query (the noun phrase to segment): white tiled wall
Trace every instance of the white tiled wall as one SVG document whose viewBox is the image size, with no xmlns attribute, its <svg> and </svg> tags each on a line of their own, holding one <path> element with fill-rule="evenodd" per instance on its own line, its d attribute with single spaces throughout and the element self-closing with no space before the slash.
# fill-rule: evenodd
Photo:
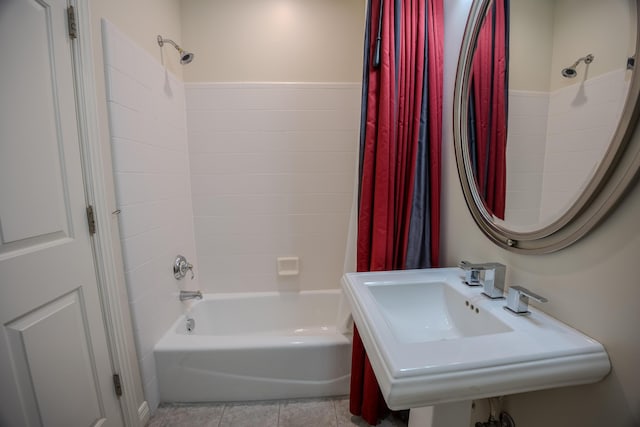
<svg viewBox="0 0 640 427">
<path fill-rule="evenodd" d="M 541 92 L 509 91 L 509 130 L 507 152 L 507 187 L 505 219 L 511 224 L 524 226 L 552 220 L 555 214 L 565 210 L 580 192 L 597 166 L 604 153 L 614 132 L 624 104 L 628 86 L 625 80 L 625 70 L 619 70 L 574 84 L 551 93 Z"/>
<path fill-rule="evenodd" d="M 199 280 L 176 282 L 171 268 L 176 254 L 182 254 L 192 261 L 196 259 L 193 226 L 193 216 L 190 191 L 185 109 L 184 86 L 145 51 L 136 45 L 108 21 L 103 21 L 103 37 L 113 162 L 118 207 L 121 211 L 119 221 L 126 277 L 140 365 L 146 398 L 152 410 L 159 404 L 153 349 L 156 342 L 183 311 L 177 296 L 179 289 L 196 289 Z"/>
<path fill-rule="evenodd" d="M 186 84 L 187 115 L 196 242 L 202 287 L 211 292 L 239 292 L 337 288 L 343 269 L 347 231 L 357 165 L 356 150 L 358 140 L 360 84 L 252 83 Z M 299 256 L 301 273 L 297 276 L 281 277 L 277 275 L 276 262 L 277 256 Z"/>
<path fill-rule="evenodd" d="M 628 84 L 625 80 L 625 69 L 620 69 L 555 91 L 550 95 L 546 153 L 541 205 L 541 220 L 546 220 L 570 204 L 575 198 L 597 166 L 613 135 L 625 100 Z"/>
<path fill-rule="evenodd" d="M 506 199 L 505 220 L 510 224 L 522 226 L 537 224 L 539 219 L 546 141 L 546 134 L 548 115 L 549 94 L 544 92 L 518 91 L 512 90 L 509 94 L 508 141 L 506 154 L 507 158 Z"/>
</svg>

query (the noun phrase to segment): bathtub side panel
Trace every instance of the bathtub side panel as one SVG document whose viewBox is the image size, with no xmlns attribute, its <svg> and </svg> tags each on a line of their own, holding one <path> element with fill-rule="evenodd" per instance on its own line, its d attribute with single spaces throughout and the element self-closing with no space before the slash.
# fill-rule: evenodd
<svg viewBox="0 0 640 427">
<path fill-rule="evenodd" d="M 244 348 L 210 349 L 183 351 L 156 351 L 155 355 L 160 387 L 160 401 L 165 402 L 195 402 L 263 400 L 331 396 L 348 394 L 350 374 L 351 342 L 346 336 L 336 335 L 333 344 L 312 345 L 308 343 L 304 346 L 298 346 L 294 341 L 289 345 L 255 348 Z"/>
</svg>

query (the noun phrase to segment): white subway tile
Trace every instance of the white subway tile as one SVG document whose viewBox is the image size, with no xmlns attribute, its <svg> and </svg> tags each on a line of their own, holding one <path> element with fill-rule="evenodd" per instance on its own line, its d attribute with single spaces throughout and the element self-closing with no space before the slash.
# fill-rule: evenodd
<svg viewBox="0 0 640 427">
<path fill-rule="evenodd" d="M 529 117 L 525 116 L 510 115 L 508 121 L 508 129 L 509 135 L 518 135 L 522 134 L 527 135 L 546 135 L 547 129 L 547 123 L 548 119 L 547 116 L 533 116 Z"/>
<path fill-rule="evenodd" d="M 562 151 L 566 152 L 573 151 L 592 151 L 596 150 L 602 152 L 609 146 L 613 133 L 611 129 L 604 127 L 603 128 L 583 130 L 569 130 L 560 134 L 549 135 L 548 139 L 547 148 L 547 152 L 557 152 Z"/>
<path fill-rule="evenodd" d="M 151 351 L 144 355 L 139 355 L 141 372 L 143 378 L 152 379 L 156 377 L 155 357 L 153 351 Z M 146 396 L 148 400 L 148 396 Z"/>
<path fill-rule="evenodd" d="M 531 135 L 524 134 L 520 135 L 512 135 L 508 138 L 506 150 L 507 160 L 510 156 L 521 157 L 519 156 L 538 155 L 544 155 L 546 149 L 547 143 L 545 136 L 546 135 L 538 134 Z"/>
<path fill-rule="evenodd" d="M 131 303 L 135 303 L 139 299 L 151 295 L 154 290 L 156 284 L 154 278 L 154 266 L 153 259 L 133 269 L 126 272 L 126 280 L 129 292 L 128 296 Z"/>
<path fill-rule="evenodd" d="M 184 173 L 185 167 L 187 160 L 186 153 L 172 151 L 165 149 L 160 149 L 151 145 L 125 140 L 118 138 L 114 138 L 112 145 L 113 161 L 115 170 L 119 172 L 142 173 Z"/>
<path fill-rule="evenodd" d="M 557 218 L 559 214 L 566 211 L 576 199 L 576 194 L 573 192 L 546 191 L 543 195 L 541 206 L 541 221 L 548 221 Z"/>
<path fill-rule="evenodd" d="M 154 203 L 139 203 L 120 207 L 121 212 L 118 216 L 121 236 L 125 239 L 161 226 L 159 219 L 161 218 L 156 209 L 157 205 Z"/>
<path fill-rule="evenodd" d="M 135 61 L 136 55 L 136 48 L 124 34 L 112 24 L 109 21 L 102 19 L 103 31 L 103 37 L 107 46 L 105 50 L 105 65 L 109 65 L 135 78 L 135 73 L 134 68 L 130 65 Z"/>
<path fill-rule="evenodd" d="M 355 152 L 359 141 L 358 130 L 333 130 L 329 129 L 302 131 L 295 131 L 291 130 L 272 132 L 250 131 L 213 131 L 199 132 L 189 129 L 189 146 L 191 154 L 202 153 L 251 153 L 274 152 L 297 152 L 301 151 L 314 152 L 330 152 L 334 151 L 345 152 Z"/>
<path fill-rule="evenodd" d="M 543 178 L 542 171 L 538 172 L 529 172 L 529 173 L 517 171 L 509 174 L 509 165 L 507 165 L 507 171 L 506 185 L 507 191 L 527 191 L 535 193 L 540 193 L 542 186 L 542 182 Z"/>
<path fill-rule="evenodd" d="M 510 161 L 507 167 L 519 172 L 520 173 L 539 173 L 543 171 L 545 164 L 545 156 L 542 154 L 527 154 L 529 155 L 517 156 L 513 156 Z"/>
<path fill-rule="evenodd" d="M 507 203 L 510 209 L 519 209 L 534 210 L 539 208 L 540 204 L 540 198 L 536 195 L 532 196 L 529 192 L 525 191 L 508 191 L 506 196 Z"/>
<path fill-rule="evenodd" d="M 612 102 L 605 104 L 589 105 L 588 107 L 576 108 L 560 114 L 550 115 L 548 125 L 548 133 L 551 134 L 561 133 L 581 129 L 586 129 L 611 128 L 612 124 L 616 124 L 617 104 Z"/>
<path fill-rule="evenodd" d="M 531 210 L 523 209 L 505 209 L 505 221 L 511 225 L 520 226 L 530 226 L 535 225 L 539 223 L 539 210 L 529 209 Z"/>
<path fill-rule="evenodd" d="M 581 174 L 585 174 L 593 170 L 597 165 L 599 158 L 599 151 L 588 151 L 579 151 L 567 152 L 559 151 L 552 153 L 548 153 L 544 165 L 544 174 L 562 172 L 570 172 Z"/>
<path fill-rule="evenodd" d="M 187 85 L 187 110 L 218 110 L 229 109 L 236 110 L 259 109 L 326 109 L 359 108 L 361 92 L 360 84 L 313 84 L 264 83 L 258 84 Z"/>
<path fill-rule="evenodd" d="M 589 102 L 608 102 L 612 101 L 617 102 L 626 94 L 626 86 L 625 77 L 626 71 L 623 67 L 619 69 L 609 72 L 588 80 L 584 84 L 584 95 L 588 103 Z"/>
<path fill-rule="evenodd" d="M 282 193 L 305 194 L 328 193 L 352 193 L 355 171 L 346 173 L 322 174 L 250 174 L 193 175 L 192 180 L 192 196 L 234 194 L 278 194 Z"/>
<path fill-rule="evenodd" d="M 163 298 L 168 298 L 174 302 L 177 306 L 175 308 L 171 307 L 169 311 L 180 310 L 181 307 L 178 300 L 179 286 L 179 281 L 175 279 L 172 268 L 177 255 L 181 254 L 187 256 L 187 254 L 179 252 L 179 249 L 175 246 L 174 242 L 169 242 L 165 245 L 163 254 L 158 256 L 152 261 L 153 265 L 153 277 L 156 296 L 161 294 Z M 192 257 L 188 260 L 192 261 L 196 257 Z"/>
<path fill-rule="evenodd" d="M 245 233 L 252 235 L 261 234 L 266 226 L 273 233 L 278 233 L 287 228 L 286 216 L 282 215 L 244 215 L 240 212 L 239 215 L 228 216 L 196 217 L 194 220 L 194 226 L 197 232 L 199 238 L 206 236 L 225 234 L 234 235 Z"/>
<path fill-rule="evenodd" d="M 152 175 L 141 173 L 126 173 L 116 172 L 114 175 L 116 183 L 116 192 L 118 204 L 120 206 L 126 206 L 132 204 L 150 202 L 153 200 L 153 194 L 154 184 Z"/>
<path fill-rule="evenodd" d="M 358 110 L 339 111 L 333 110 L 233 110 L 224 110 L 213 112 L 197 110 L 189 112 L 188 125 L 189 129 L 194 132 L 233 131 L 261 131 L 316 130 L 330 129 L 339 130 L 352 130 L 357 128 L 360 114 Z"/>
<path fill-rule="evenodd" d="M 224 153 L 199 153 L 191 156 L 191 170 L 193 174 L 271 174 L 294 173 L 338 173 L 354 169 L 356 162 L 355 153 L 351 152 L 267 152 L 263 153 L 228 154 Z"/>
<path fill-rule="evenodd" d="M 124 266 L 126 271 L 131 271 L 139 267 L 153 258 L 152 254 L 153 252 L 155 242 L 154 235 L 155 237 L 154 230 L 150 230 L 126 239 L 122 239 Z"/>
<path fill-rule="evenodd" d="M 584 173 L 558 172 L 552 173 L 550 172 L 545 175 L 545 180 L 543 184 L 544 191 L 549 191 L 572 192 L 576 193 L 582 190 L 588 181 L 588 177 Z"/>
<path fill-rule="evenodd" d="M 109 101 L 116 103 L 144 114 L 150 112 L 152 107 L 150 90 L 134 79 L 116 68 L 108 67 L 107 73 L 108 87 L 109 89 L 107 95 Z"/>
<path fill-rule="evenodd" d="M 233 215 L 239 212 L 250 215 L 255 214 L 266 214 L 289 213 L 295 214 L 314 213 L 338 213 L 345 214 L 351 210 L 352 197 L 351 193 L 323 193 L 321 194 L 253 194 L 247 195 L 231 194 L 215 196 L 194 196 L 193 201 L 193 210 L 195 216 Z"/>
<path fill-rule="evenodd" d="M 112 137 L 136 141 L 141 142 L 145 142 L 148 138 L 148 119 L 145 114 L 123 106 L 113 102 L 109 102 L 110 128 Z"/>
<path fill-rule="evenodd" d="M 509 98 L 508 100 L 509 116 L 515 115 L 518 116 L 547 116 L 549 107 L 549 94 L 545 92 L 533 92 L 513 91 L 509 91 Z"/>
<path fill-rule="evenodd" d="M 155 345 L 164 332 L 165 332 L 169 325 L 163 324 L 162 319 L 162 313 L 158 308 L 158 297 L 149 295 L 145 298 L 141 298 L 132 304 L 132 316 L 134 323 L 134 329 L 136 337 L 137 346 L 139 357 L 152 353 Z M 164 331 L 160 329 L 164 327 Z"/>
<path fill-rule="evenodd" d="M 144 49 L 139 46 L 130 43 L 136 53 L 132 63 L 126 65 L 122 64 L 121 67 L 131 71 L 132 76 L 139 82 L 153 91 L 158 91 L 161 87 L 162 78 L 165 72 L 164 67 L 161 67 L 157 60 L 153 57 Z"/>
<path fill-rule="evenodd" d="M 160 397 L 158 384 L 157 377 L 155 376 L 147 381 L 145 381 L 143 386 L 144 394 L 146 400 L 152 414 L 158 407 L 160 403 Z M 143 380 L 147 380 L 144 377 Z"/>
</svg>

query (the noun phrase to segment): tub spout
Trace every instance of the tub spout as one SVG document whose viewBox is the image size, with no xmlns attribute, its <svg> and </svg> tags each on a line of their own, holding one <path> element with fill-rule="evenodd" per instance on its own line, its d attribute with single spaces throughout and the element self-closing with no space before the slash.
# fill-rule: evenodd
<svg viewBox="0 0 640 427">
<path fill-rule="evenodd" d="M 190 300 L 191 299 L 201 299 L 203 298 L 202 294 L 200 290 L 194 291 L 187 291 L 181 290 L 180 293 L 179 297 L 180 301 Z"/>
</svg>

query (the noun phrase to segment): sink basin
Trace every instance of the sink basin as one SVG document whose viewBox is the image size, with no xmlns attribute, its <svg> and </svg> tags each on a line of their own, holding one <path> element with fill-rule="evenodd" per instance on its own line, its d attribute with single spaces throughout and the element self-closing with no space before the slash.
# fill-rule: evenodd
<svg viewBox="0 0 640 427">
<path fill-rule="evenodd" d="M 505 300 L 491 300 L 481 294 L 482 289 L 469 287 L 463 283 L 464 272 L 457 268 L 361 273 L 348 273 L 342 278 L 343 287 L 360 335 L 386 401 L 391 409 L 398 410 L 542 389 L 597 382 L 610 371 L 610 363 L 606 352 L 600 343 L 534 308 L 528 316 L 516 315 L 504 309 Z"/>
<path fill-rule="evenodd" d="M 512 330 L 503 322 L 483 310 L 482 312 L 468 301 L 465 296 L 443 282 L 434 282 L 425 287 L 425 283 L 397 284 L 387 284 L 368 287 L 388 326 L 397 341 L 404 343 L 412 343 L 453 339 L 506 332 Z"/>
</svg>

